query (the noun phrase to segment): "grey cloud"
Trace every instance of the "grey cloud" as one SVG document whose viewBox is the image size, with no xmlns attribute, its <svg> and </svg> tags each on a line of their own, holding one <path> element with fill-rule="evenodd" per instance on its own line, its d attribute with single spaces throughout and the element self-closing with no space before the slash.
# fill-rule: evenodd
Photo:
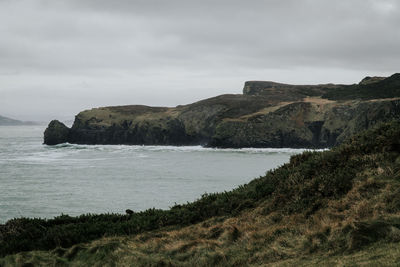
<svg viewBox="0 0 400 267">
<path fill-rule="evenodd" d="M 31 95 L 33 90 L 47 97 L 37 97 L 35 104 L 69 116 L 80 109 L 99 105 L 136 103 L 174 105 L 226 92 L 239 92 L 245 79 L 278 80 L 285 82 L 354 82 L 366 75 L 388 75 L 398 70 L 400 39 L 400 6 L 396 0 L 361 0 L 339 1 L 315 0 L 256 0 L 252 1 L 226 0 L 215 1 L 139 0 L 132 1 L 84 0 L 53 1 L 49 0 L 0 0 L 0 97 L 0 113 L 13 114 L 12 107 L 21 109 L 18 114 L 24 113 L 23 106 L 17 103 L 25 95 Z M 66 107 L 52 104 L 60 98 L 64 99 Z M 71 93 L 79 91 L 81 99 Z"/>
</svg>

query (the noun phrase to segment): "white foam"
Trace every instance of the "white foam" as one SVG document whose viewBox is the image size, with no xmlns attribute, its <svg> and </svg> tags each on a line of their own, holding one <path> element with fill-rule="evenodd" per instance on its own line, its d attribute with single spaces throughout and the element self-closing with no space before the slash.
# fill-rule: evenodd
<svg viewBox="0 0 400 267">
<path fill-rule="evenodd" d="M 123 151 L 153 152 L 218 152 L 241 153 L 283 153 L 296 154 L 301 153 L 305 151 L 323 151 L 329 149 L 317 149 L 295 148 L 214 148 L 198 146 L 170 146 L 128 145 L 85 145 L 65 143 L 64 144 L 60 144 L 52 147 L 57 149 L 62 148 L 75 150 L 78 149 L 84 149 L 102 151 L 113 153 L 117 153 Z"/>
</svg>

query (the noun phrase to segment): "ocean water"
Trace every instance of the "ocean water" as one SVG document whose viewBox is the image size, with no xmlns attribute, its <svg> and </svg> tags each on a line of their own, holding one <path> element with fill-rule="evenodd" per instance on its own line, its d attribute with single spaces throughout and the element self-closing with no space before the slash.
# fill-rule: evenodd
<svg viewBox="0 0 400 267">
<path fill-rule="evenodd" d="M 155 207 L 156 208 L 167 209 L 176 203 L 181 204 L 198 199 L 202 194 L 230 190 L 255 178 L 264 175 L 266 171 L 287 163 L 291 155 L 302 152 L 302 149 L 215 149 L 196 146 L 184 147 L 162 146 L 89 145 L 62 144 L 55 146 L 47 146 L 42 144 L 45 126 L 0 126 L 0 224 L 15 217 L 33 217 L 50 218 L 62 214 L 77 215 L 89 213 L 123 213 L 128 208 L 137 211 Z"/>
</svg>

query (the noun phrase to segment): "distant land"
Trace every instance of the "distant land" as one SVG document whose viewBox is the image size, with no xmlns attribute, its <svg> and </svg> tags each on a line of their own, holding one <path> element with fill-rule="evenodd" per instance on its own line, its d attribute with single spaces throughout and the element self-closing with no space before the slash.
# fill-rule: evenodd
<svg viewBox="0 0 400 267">
<path fill-rule="evenodd" d="M 233 148 L 250 147 L 269 147 L 322 148 L 331 147 L 341 143 L 347 138 L 378 123 L 400 118 L 400 74 L 396 73 L 389 77 L 366 77 L 357 84 L 347 85 L 340 84 L 294 85 L 265 81 L 251 81 L 245 82 L 243 94 L 229 94 L 217 96 L 194 103 L 171 108 L 165 107 L 153 107 L 138 105 L 103 107 L 80 112 L 75 118 L 74 125 L 70 129 L 58 121 L 51 121 L 44 135 L 44 141 L 48 146 L 66 142 L 80 144 L 119 144 L 142 145 L 200 145 L 212 147 L 229 147 Z"/>
<path fill-rule="evenodd" d="M 27 121 L 22 121 L 6 117 L 2 116 L 0 116 L 0 126 L 10 126 L 27 125 L 36 125 L 40 124 L 39 122 Z"/>
</svg>

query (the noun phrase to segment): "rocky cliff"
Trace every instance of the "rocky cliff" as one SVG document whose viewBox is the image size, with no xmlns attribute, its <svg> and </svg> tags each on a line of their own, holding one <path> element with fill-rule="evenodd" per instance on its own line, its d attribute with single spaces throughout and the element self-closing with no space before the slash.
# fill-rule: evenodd
<svg viewBox="0 0 400 267">
<path fill-rule="evenodd" d="M 261 81 L 246 81 L 242 95 L 222 95 L 187 105 L 172 108 L 140 106 L 121 106 L 97 108 L 81 112 L 76 116 L 73 126 L 69 129 L 55 122 L 51 123 L 45 133 L 44 142 L 49 145 L 66 142 L 81 144 L 184 145 L 201 145 L 219 147 L 294 147 L 317 148 L 330 147 L 339 143 L 356 132 L 366 129 L 381 121 L 387 121 L 400 118 L 400 74 L 395 74 L 387 78 L 377 77 L 367 77 L 358 84 L 346 85 L 325 84 L 321 85 L 293 85 Z"/>
</svg>

